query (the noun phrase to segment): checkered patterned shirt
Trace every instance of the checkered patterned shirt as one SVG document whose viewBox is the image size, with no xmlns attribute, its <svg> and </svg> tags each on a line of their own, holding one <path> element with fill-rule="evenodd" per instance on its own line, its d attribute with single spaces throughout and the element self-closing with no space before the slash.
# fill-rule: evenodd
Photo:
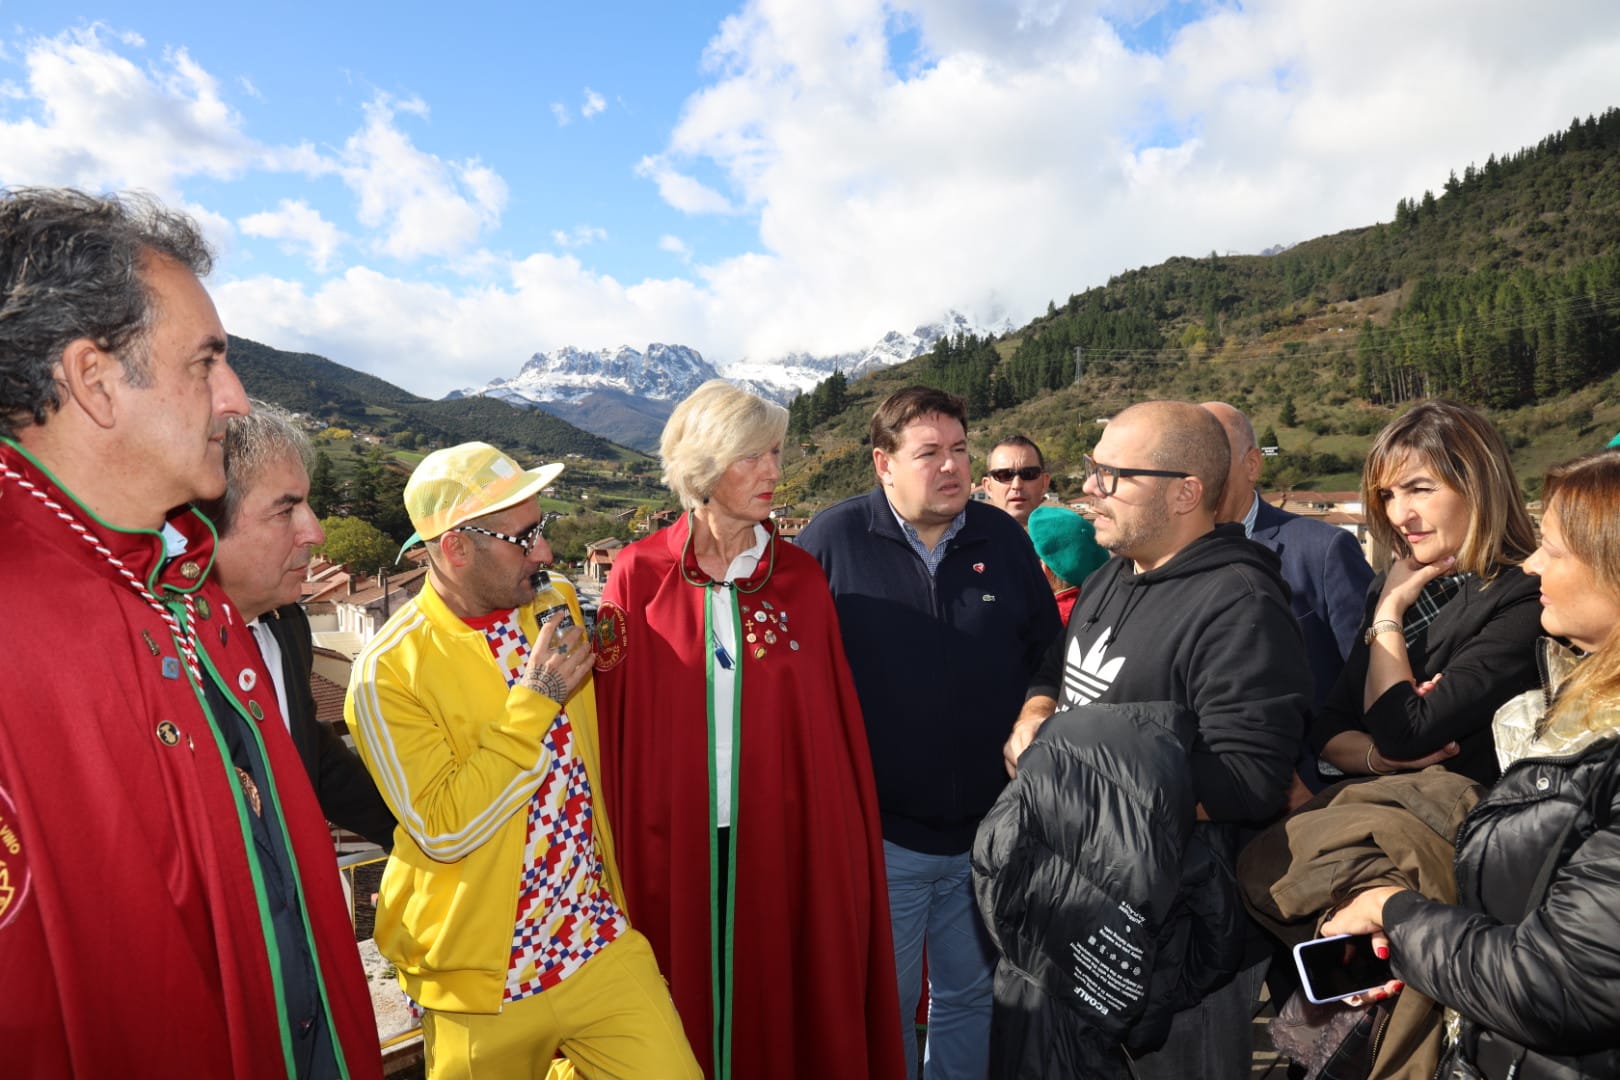
<svg viewBox="0 0 1620 1080">
<path fill-rule="evenodd" d="M 551 767 L 528 802 L 523 869 L 504 997 L 514 1002 L 557 984 L 627 930 L 629 925 L 606 888 L 601 860 L 594 842 L 592 791 L 582 758 L 577 754 L 567 713 L 560 711 L 542 741 Z M 512 611 L 481 627 L 510 688 L 520 678 L 529 654 L 529 644 Z"/>
<path fill-rule="evenodd" d="M 937 569 L 947 552 L 950 542 L 966 523 L 966 509 L 960 512 L 953 520 L 932 550 L 923 542 L 917 529 L 899 514 L 890 502 L 890 507 L 904 535 L 912 548 L 922 560 L 931 578 L 936 576 Z"/>
</svg>

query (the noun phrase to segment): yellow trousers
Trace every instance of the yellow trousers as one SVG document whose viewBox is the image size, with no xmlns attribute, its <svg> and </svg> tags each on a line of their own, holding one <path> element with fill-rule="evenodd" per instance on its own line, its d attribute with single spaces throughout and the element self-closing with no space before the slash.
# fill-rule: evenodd
<svg viewBox="0 0 1620 1080">
<path fill-rule="evenodd" d="M 647 939 L 632 929 L 555 986 L 516 1002 L 506 1002 L 499 1014 L 469 1014 L 427 1010 L 422 1021 L 427 1080 L 546 1080 L 576 1075 L 584 1080 L 703 1080 Z M 560 1049 L 568 1061 L 553 1060 Z"/>
</svg>

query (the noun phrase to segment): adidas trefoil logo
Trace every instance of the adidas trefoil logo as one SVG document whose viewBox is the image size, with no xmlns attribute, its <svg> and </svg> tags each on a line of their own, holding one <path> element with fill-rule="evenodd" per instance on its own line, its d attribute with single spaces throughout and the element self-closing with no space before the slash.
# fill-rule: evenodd
<svg viewBox="0 0 1620 1080">
<path fill-rule="evenodd" d="M 1082 657 L 1080 639 L 1071 639 L 1065 659 L 1064 705 L 1069 707 L 1091 704 L 1107 692 L 1126 661 L 1125 657 L 1121 656 L 1105 661 L 1104 657 L 1112 637 L 1111 626 L 1101 634 Z"/>
</svg>

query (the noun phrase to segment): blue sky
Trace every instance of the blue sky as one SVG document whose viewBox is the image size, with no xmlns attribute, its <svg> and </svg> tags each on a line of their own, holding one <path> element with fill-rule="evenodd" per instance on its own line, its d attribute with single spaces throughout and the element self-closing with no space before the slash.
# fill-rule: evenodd
<svg viewBox="0 0 1620 1080">
<path fill-rule="evenodd" d="M 1196 0 L 856 0 L 495 5 L 346 2 L 243 7 L 186 3 L 68 5 L 0 0 L 0 184 L 71 184 L 110 191 L 140 186 L 197 214 L 223 255 L 209 284 L 229 329 L 282 348 L 313 350 L 429 395 L 512 375 L 535 350 L 681 342 L 720 365 L 855 348 L 954 310 L 1019 323 L 1117 271 L 1192 252 L 1252 251 L 1390 217 L 1396 199 L 1440 186 L 1448 170 L 1518 146 L 1620 100 L 1620 4 L 1564 0 L 1532 9 L 1509 0 L 1207 3 Z"/>
</svg>

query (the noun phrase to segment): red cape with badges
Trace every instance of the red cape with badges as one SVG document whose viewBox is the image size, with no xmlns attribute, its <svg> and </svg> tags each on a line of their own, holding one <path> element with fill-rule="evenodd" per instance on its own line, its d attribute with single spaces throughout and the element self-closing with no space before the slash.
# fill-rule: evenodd
<svg viewBox="0 0 1620 1080">
<path fill-rule="evenodd" d="M 737 594 L 745 629 L 757 628 L 755 643 L 739 642 L 742 704 L 738 794 L 731 818 L 737 846 L 731 1073 L 737 1078 L 903 1077 L 904 1073 L 878 808 L 862 720 L 825 577 L 814 559 L 773 535 L 775 570 L 769 552 Z M 686 518 L 620 552 L 598 613 L 596 686 L 606 801 L 631 923 L 651 940 L 696 1056 L 714 1076 L 710 944 L 710 819 L 703 588 L 685 580 L 680 559 L 690 530 Z M 687 572 L 701 579 L 695 560 L 687 552 Z"/>
<path fill-rule="evenodd" d="M 29 493 L 19 477 L 56 500 L 158 596 L 192 596 L 200 639 L 229 697 L 264 718 L 256 724 L 275 783 L 261 798 L 278 800 L 302 878 L 304 903 L 337 1039 L 350 1077 L 382 1076 L 375 1025 L 325 823 L 279 713 L 275 693 L 247 627 L 205 575 L 212 558 L 214 533 L 189 510 L 170 519 L 188 540 L 186 553 L 155 574 L 162 541 L 150 532 L 122 532 L 100 525 L 14 447 L 0 442 L 0 588 L 6 611 L 0 626 L 0 1061 L 7 1076 L 285 1077 L 286 1069 L 270 960 L 238 807 L 243 795 L 232 766 L 223 759 L 165 622 L 98 551 Z"/>
</svg>

